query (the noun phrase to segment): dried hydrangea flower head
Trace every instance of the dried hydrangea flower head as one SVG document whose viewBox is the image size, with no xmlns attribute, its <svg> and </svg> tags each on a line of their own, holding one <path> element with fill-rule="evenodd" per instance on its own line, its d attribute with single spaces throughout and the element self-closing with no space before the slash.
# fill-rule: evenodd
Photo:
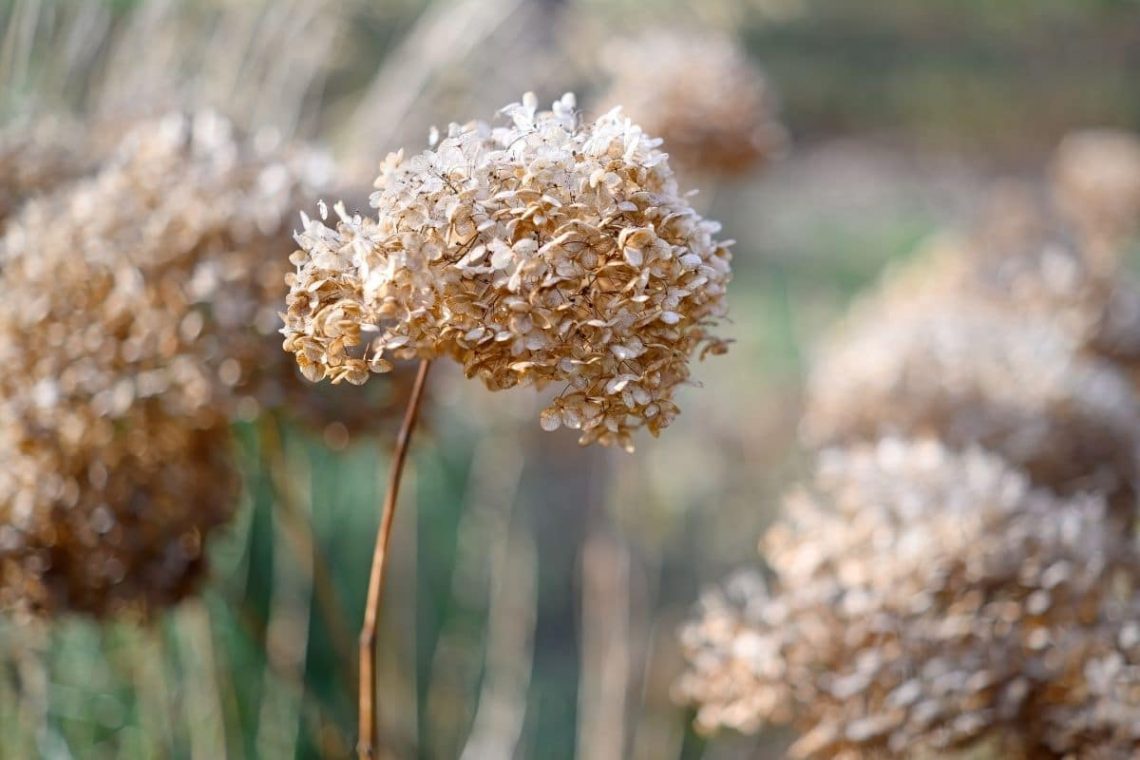
<svg viewBox="0 0 1140 760">
<path fill-rule="evenodd" d="M 824 345 L 809 376 L 805 417 L 801 426 L 805 441 L 814 446 L 876 440 L 885 435 L 930 435 L 960 449 L 977 444 L 998 454 L 1042 485 L 1066 494 L 1093 489 L 1107 493 L 1125 521 L 1132 521 L 1140 444 L 1140 406 L 1126 375 L 1106 360 L 1084 355 L 1075 337 L 1033 313 L 1019 313 L 987 299 L 906 276 L 887 280 L 882 289 L 854 307 L 846 321 Z"/>
<path fill-rule="evenodd" d="M 1048 226 L 1014 229 L 1003 223 L 1000 230 L 989 224 L 968 236 L 940 236 L 925 244 L 908 263 L 892 271 L 885 289 L 896 294 L 909 293 L 910 300 L 924 299 L 949 305 L 953 299 L 981 300 L 990 307 L 1015 311 L 1025 318 L 1047 322 L 1073 340 L 1082 354 L 1104 358 L 1134 373 L 1140 366 L 1140 285 L 1114 261 L 1108 262 L 1089 255 L 1088 250 Z M 995 214 L 1010 207 L 1003 202 L 990 210 Z"/>
<path fill-rule="evenodd" d="M 105 615 L 136 606 L 144 611 L 173 601 L 191 588 L 202 567 L 201 546 L 208 532 L 227 519 L 236 503 L 236 482 L 228 462 L 229 420 L 284 397 L 282 382 L 296 371 L 276 347 L 276 310 L 284 259 L 293 246 L 283 220 L 307 186 L 313 158 L 302 151 L 293 155 L 265 140 L 241 142 L 227 122 L 208 113 L 189 117 L 177 115 L 137 124 L 97 173 L 26 204 L 0 239 L 0 274 L 8 294 L 0 308 L 0 357 L 14 370 L 0 380 L 0 546 L 4 605 L 49 610 L 73 609 Z"/>
<path fill-rule="evenodd" d="M 371 372 L 388 372 L 393 358 L 450 356 L 492 390 L 559 383 L 562 391 L 540 416 L 548 431 L 563 425 L 581 431 L 581 441 L 632 447 L 631 433 L 642 426 L 657 435 L 677 414 L 673 392 L 689 378 L 690 355 L 723 352 L 725 344 L 708 330 L 723 313 L 731 260 L 727 245 L 714 239 L 720 225 L 700 217 L 680 194 L 660 144 L 615 109 L 591 123 L 581 123 L 570 94 L 541 112 L 532 94 L 502 110 L 511 123 L 496 128 L 480 122 L 452 126 L 436 147 L 410 159 L 397 152 L 383 162 L 372 199 L 376 218 L 351 217 L 339 206 L 336 228 L 306 218 L 290 277 L 284 343 L 308 378 L 363 383 Z"/>
<path fill-rule="evenodd" d="M 1140 227 L 1140 135 L 1128 132 L 1100 129 L 1075 132 L 1065 137 L 1056 151 L 1053 167 L 1053 186 L 1058 205 L 1093 243 L 1113 247 Z"/>
<path fill-rule="evenodd" d="M 683 172 L 731 175 L 744 173 L 773 158 L 786 144 L 786 133 L 778 121 L 776 97 L 767 80 L 737 43 L 728 37 L 709 32 L 688 34 L 659 30 L 634 39 L 613 43 L 604 51 L 603 60 L 612 81 L 604 102 L 620 106 L 649 133 L 661 138 L 672 162 Z"/>
<path fill-rule="evenodd" d="M 109 192 L 110 177 L 118 177 L 113 189 L 137 216 L 170 228 L 141 234 L 129 225 L 54 224 L 31 221 L 24 226 L 41 234 L 70 235 L 83 246 L 129 250 L 140 262 L 177 256 L 188 296 L 210 324 L 199 328 L 199 355 L 218 373 L 215 402 L 228 404 L 230 415 L 248 418 L 265 409 L 285 411 L 316 429 L 338 426 L 352 433 L 375 429 L 377 418 L 396 414 L 410 373 L 398 373 L 399 384 L 350 394 L 324 394 L 300 378 L 295 365 L 278 347 L 279 314 L 285 306 L 280 284 L 291 268 L 286 258 L 293 249 L 292 222 L 295 209 L 311 202 L 329 182 L 334 168 L 324 154 L 302 146 L 285 144 L 269 133 L 246 138 L 227 120 L 207 112 L 192 116 L 174 115 L 135 123 L 108 162 L 99 192 Z M 357 411 L 364 402 L 375 412 L 364 425 Z M 48 205 L 30 215 L 57 212 Z M 28 249 L 41 243 L 33 240 L 21 244 Z"/>
<path fill-rule="evenodd" d="M 1055 681 L 1072 667 L 1059 644 L 1096 635 L 1101 614 L 1119 601 L 1119 582 L 1139 579 L 1140 559 L 1129 539 L 1107 519 L 1104 499 L 1088 494 L 1065 498 L 1031 488 L 1029 480 L 993 455 L 974 449 L 957 453 L 937 442 L 889 440 L 822 453 L 814 479 L 789 497 L 785 519 L 772 528 L 762 546 L 778 581 L 772 594 L 756 587 L 711 594 L 700 617 L 682 633 L 691 669 L 678 685 L 681 695 L 698 704 L 698 725 L 706 729 L 724 725 L 751 731 L 764 723 L 793 721 L 804 731 L 792 754 L 805 757 L 909 756 L 919 749 L 941 752 L 967 747 L 985 739 L 1024 745 L 1031 757 L 1061 756 L 1039 745 L 1037 731 L 1026 731 L 1052 707 Z"/>
<path fill-rule="evenodd" d="M 978 227 L 961 244 L 964 249 L 953 287 L 1008 303 L 1018 310 L 1054 321 L 1077 338 L 1087 350 L 1129 365 L 1140 362 L 1140 285 L 1123 268 L 1117 245 L 1105 246 L 1075 228 L 1033 188 L 1020 183 L 1005 182 L 993 192 Z M 943 284 L 951 285 L 951 280 L 943 274 Z"/>
<path fill-rule="evenodd" d="M 210 214 L 206 197 L 194 198 L 194 172 L 187 172 L 183 187 L 160 146 L 148 142 L 149 133 L 135 133 L 121 157 L 92 177 L 27 204 L 0 241 L 6 297 L 0 305 L 0 358 L 13 369 L 0 380 L 0 600 L 4 607 L 50 612 L 74 610 L 100 615 L 157 607 L 174 601 L 191 588 L 200 572 L 202 541 L 210 530 L 228 517 L 235 501 L 235 479 L 227 462 L 228 430 L 218 403 L 219 389 L 227 388 L 201 352 L 206 317 L 190 293 L 195 202 Z"/>
</svg>

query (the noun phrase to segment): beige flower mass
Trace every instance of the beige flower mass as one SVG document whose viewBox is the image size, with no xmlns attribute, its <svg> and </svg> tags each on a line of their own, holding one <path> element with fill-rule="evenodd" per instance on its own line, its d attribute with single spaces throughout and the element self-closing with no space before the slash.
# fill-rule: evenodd
<svg viewBox="0 0 1140 760">
<path fill-rule="evenodd" d="M 1133 520 L 1140 447 L 1140 406 L 1128 376 L 1110 361 L 1083 351 L 1084 332 L 1044 318 L 1027 306 L 1019 312 L 972 289 L 959 288 L 944 273 L 954 270 L 913 267 L 888 279 L 880 289 L 855 305 L 845 322 L 823 345 L 810 375 L 802 433 L 809 445 L 822 446 L 874 440 L 891 435 L 937 437 L 959 450 L 975 445 L 989 449 L 1031 477 L 1034 482 L 1065 494 L 1093 490 L 1104 492 L 1126 523 Z"/>
<path fill-rule="evenodd" d="M 208 534 L 231 516 L 237 497 L 228 423 L 280 393 L 271 361 L 283 356 L 275 345 L 276 313 L 262 275 L 284 276 L 279 262 L 292 247 L 282 221 L 305 187 L 308 158 L 295 163 L 271 143 L 239 140 L 227 121 L 209 114 L 163 118 L 136 125 L 96 174 L 26 203 L 0 238 L 0 271 L 6 296 L 0 302 L 0 361 L 9 370 L 0 377 L 0 607 L 48 612 L 75 610 L 99 615 L 163 607 L 192 590 L 203 569 L 203 545 Z"/>
<path fill-rule="evenodd" d="M 681 635 L 691 667 L 678 686 L 680 696 L 698 705 L 697 724 L 706 730 L 726 724 L 750 732 L 766 722 L 795 722 L 804 732 L 791 754 L 815 757 L 908 757 L 924 749 L 935 756 L 989 739 L 1012 740 L 1025 754 L 1003 751 L 1002 757 L 1061 757 L 1077 748 L 1095 746 L 1115 757 L 1131 756 L 1140 741 L 1140 727 L 1131 719 L 1140 703 L 1135 688 L 1138 628 L 1126 621 L 1140 598 L 1133 584 L 1140 562 L 1131 539 L 1107 520 L 1104 498 L 1089 493 L 1064 499 L 1038 489 L 999 458 L 974 448 L 957 454 L 937 442 L 888 439 L 874 445 L 824 451 L 810 483 L 789 495 L 785 517 L 772 528 L 761 546 L 777 578 L 771 592 L 755 579 L 707 595 L 700 616 Z"/>
<path fill-rule="evenodd" d="M 581 431 L 581 442 L 632 447 L 632 432 L 642 427 L 659 434 L 678 413 L 673 394 L 688 378 L 691 355 L 723 352 L 726 344 L 709 331 L 725 313 L 725 289 L 731 275 L 728 244 L 715 239 L 720 225 L 702 218 L 681 194 L 659 143 L 615 109 L 591 122 L 582 122 L 571 94 L 556 102 L 551 111 L 539 111 L 533 94 L 502 110 L 510 123 L 495 127 L 479 122 L 452 126 L 435 147 L 411 158 L 396 152 L 383 161 L 372 199 L 375 217 L 351 216 L 338 204 L 336 228 L 305 218 L 290 277 L 284 343 L 309 378 L 363 383 L 371 372 L 388 372 L 392 359 L 451 357 L 492 390 L 559 383 L 561 391 L 540 416 L 543 429 L 564 426 Z"/>
<path fill-rule="evenodd" d="M 666 151 L 677 169 L 698 174 L 739 175 L 769 161 L 786 148 L 787 134 L 778 119 L 776 94 L 761 70 L 750 61 L 748 52 L 727 35 L 705 31 L 689 34 L 659 30 L 609 44 L 604 52 L 603 61 L 613 82 L 603 100 L 610 104 L 619 105 L 647 131 L 663 139 Z"/>
</svg>

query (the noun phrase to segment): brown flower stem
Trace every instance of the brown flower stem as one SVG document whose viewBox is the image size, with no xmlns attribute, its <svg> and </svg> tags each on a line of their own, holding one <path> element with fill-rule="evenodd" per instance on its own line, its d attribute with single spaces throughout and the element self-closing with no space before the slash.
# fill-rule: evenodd
<svg viewBox="0 0 1140 760">
<path fill-rule="evenodd" d="M 422 359 L 420 364 L 397 440 L 389 472 L 388 484 L 383 504 L 381 518 L 375 543 L 364 617 L 359 639 L 359 708 L 358 717 L 360 733 L 356 752 L 361 760 L 377 757 L 377 718 L 376 699 L 377 687 L 376 654 L 377 625 L 387 552 L 403 470 L 411 440 L 421 406 L 430 360 Z"/>
</svg>

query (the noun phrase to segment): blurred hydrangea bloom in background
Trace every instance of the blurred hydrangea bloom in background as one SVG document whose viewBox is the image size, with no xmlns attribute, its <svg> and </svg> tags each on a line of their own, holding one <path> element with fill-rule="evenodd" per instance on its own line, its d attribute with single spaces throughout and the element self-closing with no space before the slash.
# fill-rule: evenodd
<svg viewBox="0 0 1140 760">
<path fill-rule="evenodd" d="M 962 296 L 932 300 L 904 278 L 854 309 L 848 321 L 822 351 L 810 378 L 803 432 L 813 445 L 872 440 L 885 435 L 932 435 L 955 447 L 984 446 L 1026 471 L 1037 483 L 1067 493 L 1095 490 L 1108 494 L 1131 520 L 1140 447 L 1140 409 L 1127 376 L 1107 361 L 1081 355 L 1073 340 L 1049 323 Z"/>
<path fill-rule="evenodd" d="M 682 173 L 700 176 L 738 176 L 766 163 L 786 148 L 787 136 L 777 117 L 777 96 L 761 71 L 749 59 L 748 53 L 729 36 L 704 29 L 689 34 L 674 30 L 657 30 L 634 37 L 610 42 L 603 51 L 603 65 L 612 82 L 602 102 L 620 106 L 651 135 L 662 138 L 671 162 Z"/>
<path fill-rule="evenodd" d="M 698 704 L 698 724 L 708 729 L 722 724 L 750 731 L 767 722 L 795 722 L 804 732 L 792 751 L 795 756 L 828 757 L 908 756 L 911 752 L 959 749 L 988 738 L 1032 756 L 1057 756 L 1092 746 L 1126 757 L 1140 741 L 1136 690 L 1106 688 L 1099 668 L 1136 668 L 1135 626 L 1121 612 L 1140 610 L 1140 558 L 1133 539 L 1109 521 L 1104 498 L 1087 494 L 1062 499 L 1037 488 L 999 458 L 972 447 L 958 454 L 937 442 L 886 439 L 876 444 L 823 451 L 813 480 L 787 498 L 785 517 L 768 532 L 763 547 L 776 578 L 773 590 L 739 581 L 706 597 L 700 616 L 681 633 L 692 668 L 678 684 L 679 695 Z"/>
<path fill-rule="evenodd" d="M 0 240 L 0 269 L 7 294 L 0 308 L 0 357 L 23 370 L 0 379 L 0 509 L 4 525 L 0 580 L 7 604 L 54 611 L 72 609 L 101 614 L 137 606 L 144 610 L 177 601 L 200 573 L 205 535 L 228 518 L 236 506 L 237 484 L 229 449 L 229 420 L 254 415 L 260 403 L 280 404 L 285 364 L 274 344 L 278 286 L 290 246 L 284 215 L 313 194 L 327 171 L 316 156 L 267 150 L 239 140 L 225 119 L 204 112 L 193 116 L 175 115 L 138 124 L 92 177 L 61 186 L 21 208 Z"/>
</svg>

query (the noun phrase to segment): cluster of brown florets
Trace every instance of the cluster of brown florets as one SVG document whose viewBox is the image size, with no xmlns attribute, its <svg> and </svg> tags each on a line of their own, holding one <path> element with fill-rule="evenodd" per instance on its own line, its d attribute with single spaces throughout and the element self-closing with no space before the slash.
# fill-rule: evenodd
<svg viewBox="0 0 1140 760">
<path fill-rule="evenodd" d="M 237 483 L 229 453 L 229 421 L 255 411 L 262 400 L 279 394 L 274 302 L 282 267 L 291 245 L 284 220 L 319 179 L 310 157 L 238 139 L 227 122 L 208 113 L 190 117 L 178 115 L 138 125 L 96 174 L 29 202 L 10 223 L 0 243 L 0 274 L 7 294 L 0 305 L 0 358 L 9 369 L 0 380 L 0 605 L 40 611 L 75 610 L 101 615 L 132 609 L 145 611 L 173 602 L 192 588 L 202 566 L 202 547 L 208 533 L 228 518 L 235 506 Z"/>
<path fill-rule="evenodd" d="M 789 496 L 786 519 L 769 533 L 763 547 L 784 593 L 738 588 L 709 595 L 701 618 L 682 633 L 693 667 L 679 685 L 684 696 L 699 702 L 698 724 L 707 728 L 725 725 L 753 731 L 765 722 L 793 720 L 807 729 L 792 750 L 796 756 L 859 757 L 960 749 L 992 734 L 1012 734 L 1030 756 L 1061 756 L 1083 745 L 1073 738 L 1100 731 L 1122 750 L 1140 741 L 1140 725 L 1116 718 L 1125 707 L 1140 708 L 1136 693 L 1123 703 L 1095 690 L 1124 688 L 1086 679 L 1107 661 L 1136 672 L 1136 646 L 1120 647 L 1115 640 L 1137 635 L 1113 610 L 1139 598 L 1140 559 L 1130 538 L 1107 519 L 1104 497 L 1088 493 L 1064 498 L 1033 488 L 1028 479 L 997 457 L 974 448 L 958 453 L 937 442 L 885 439 L 877 444 L 824 452 L 812 482 Z"/>
<path fill-rule="evenodd" d="M 1133 512 L 1140 466 L 1140 405 L 1126 374 L 1107 360 L 1082 353 L 1078 341 L 1055 324 L 960 292 L 932 293 L 903 276 L 854 309 L 847 322 L 825 346 L 809 379 L 808 408 L 803 421 L 804 439 L 812 446 L 841 445 L 889 436 L 932 435 L 955 447 L 983 446 L 1029 474 L 1036 483 L 1066 494 L 1092 490 L 1104 493 L 1128 515 Z"/>
<path fill-rule="evenodd" d="M 1097 243 L 1108 235 L 1107 231 L 1082 233 L 1040 195 L 1024 184 L 1006 183 L 992 193 L 982 221 L 971 234 L 941 236 L 925 247 L 903 271 L 893 275 L 886 291 L 897 294 L 908 288 L 930 301 L 951 304 L 954 299 L 982 299 L 990 305 L 1054 326 L 1075 341 L 1082 353 L 1107 358 L 1131 372 L 1140 360 L 1140 283 L 1121 266 L 1121 237 L 1112 248 Z"/>
<path fill-rule="evenodd" d="M 808 445 L 824 447 L 814 478 L 787 498 L 785 515 L 761 542 L 773 576 L 770 582 L 734 582 L 706 597 L 700 616 L 682 634 L 691 669 L 677 686 L 682 697 L 698 706 L 698 727 L 755 730 L 767 723 L 794 723 L 802 732 L 793 754 L 806 757 L 940 756 L 985 746 L 1009 757 L 1134 757 L 1140 749 L 1140 552 L 1134 536 L 1140 444 L 1134 363 L 1140 341 L 1138 293 L 1105 241 L 1125 239 L 1070 226 L 1071 212 L 1052 215 L 1019 189 L 1003 193 L 990 218 L 972 236 L 941 242 L 859 304 L 823 350 L 810 379 L 803 433 Z M 1088 179 L 1081 197 L 1101 201 L 1119 196 Z M 1108 220 L 1085 209 L 1083 219 Z"/>
<path fill-rule="evenodd" d="M 675 417 L 674 390 L 689 379 L 690 355 L 722 352 L 725 345 L 708 331 L 724 312 L 731 254 L 715 237 L 720 226 L 701 218 L 681 195 L 658 142 L 615 109 L 591 123 L 582 123 L 569 94 L 542 112 L 531 95 L 503 110 L 510 125 L 453 124 L 434 148 L 409 159 L 397 152 L 383 162 L 372 199 L 376 217 L 352 216 L 338 205 L 336 228 L 306 218 L 290 279 L 284 343 L 308 378 L 361 384 L 373 373 L 389 371 L 392 359 L 451 357 L 492 390 L 559 383 L 560 393 L 541 414 L 541 425 L 549 431 L 564 426 L 581 431 L 581 441 L 632 447 L 631 432 L 643 426 L 655 435 Z"/>
<path fill-rule="evenodd" d="M 741 174 L 769 161 L 786 146 L 786 132 L 778 121 L 776 95 L 760 70 L 750 61 L 747 52 L 728 37 L 707 32 L 688 35 L 659 31 L 613 44 L 605 51 L 604 62 L 612 81 L 604 102 L 622 105 L 623 109 L 649 133 L 661 137 L 672 162 L 684 172 L 730 175 Z"/>
</svg>

